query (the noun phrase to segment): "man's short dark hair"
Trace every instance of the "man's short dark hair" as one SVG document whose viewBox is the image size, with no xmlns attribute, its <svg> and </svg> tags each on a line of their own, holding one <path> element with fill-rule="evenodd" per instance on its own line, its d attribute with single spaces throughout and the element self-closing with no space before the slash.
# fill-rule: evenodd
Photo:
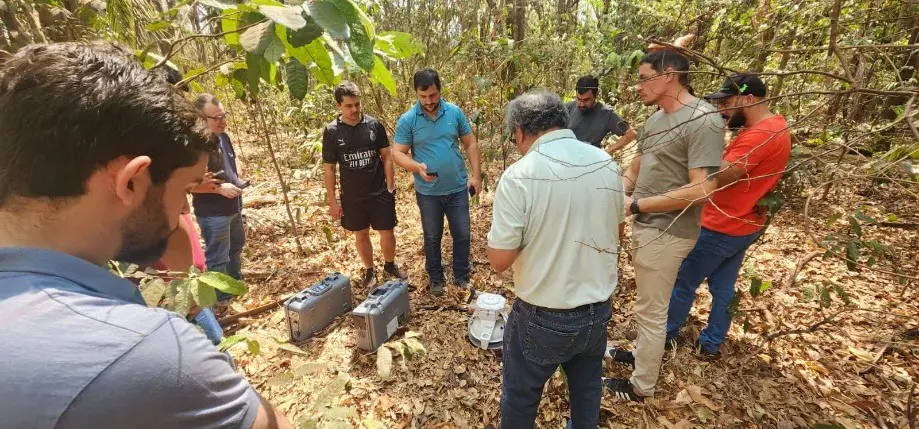
<svg viewBox="0 0 919 429">
<path fill-rule="evenodd" d="M 360 97 L 360 91 L 357 85 L 352 82 L 345 80 L 340 83 L 334 90 L 334 97 L 337 104 L 342 104 L 344 96 L 356 97 Z"/>
<path fill-rule="evenodd" d="M 677 51 L 670 49 L 665 49 L 645 55 L 641 60 L 639 64 L 649 64 L 653 70 L 659 73 L 663 73 L 669 68 L 673 69 L 678 75 L 679 82 L 684 86 L 689 86 L 689 59 Z"/>
<path fill-rule="evenodd" d="M 591 75 L 587 75 L 579 78 L 576 84 L 576 90 L 577 94 L 583 94 L 589 91 L 593 91 L 593 95 L 596 96 L 599 90 L 599 79 Z"/>
<path fill-rule="evenodd" d="M 529 136 L 536 135 L 555 128 L 564 128 L 568 126 L 569 116 L 567 110 L 558 95 L 544 90 L 532 90 L 512 100 L 508 105 L 506 115 L 506 123 L 508 130 L 512 132 L 516 126 L 520 126 L 522 133 Z"/>
<path fill-rule="evenodd" d="M 414 89 L 423 91 L 428 89 L 433 84 L 440 91 L 442 87 L 439 75 L 436 71 L 430 68 L 429 68 L 418 71 L 414 74 L 413 81 Z"/>
<path fill-rule="evenodd" d="M 204 121 L 189 101 L 182 97 L 165 79 L 162 73 L 145 70 L 129 51 L 110 44 L 57 43 L 26 46 L 0 67 L 0 203 L 1 208 L 14 197 L 55 199 L 80 196 L 86 193 L 85 183 L 95 171 L 121 156 L 149 156 L 152 160 L 149 170 L 154 184 L 163 184 L 176 169 L 196 165 L 202 153 L 213 148 L 214 142 L 204 126 Z"/>
</svg>

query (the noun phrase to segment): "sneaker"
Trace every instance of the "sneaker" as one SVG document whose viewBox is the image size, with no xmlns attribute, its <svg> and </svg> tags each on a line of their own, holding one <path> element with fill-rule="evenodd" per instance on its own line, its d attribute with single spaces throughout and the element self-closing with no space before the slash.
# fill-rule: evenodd
<svg viewBox="0 0 919 429">
<path fill-rule="evenodd" d="M 403 270 L 396 264 L 389 264 L 387 263 L 384 267 L 384 273 L 385 273 L 393 277 L 398 279 L 403 280 L 407 279 L 408 277 L 407 273 Z"/>
<path fill-rule="evenodd" d="M 612 359 L 616 362 L 632 366 L 634 369 L 635 365 L 635 358 L 632 352 L 630 351 L 619 348 L 608 347 L 605 354 L 606 357 Z"/>
<path fill-rule="evenodd" d="M 431 282 L 429 286 L 430 291 L 432 295 L 436 297 L 442 297 L 445 293 L 445 283 L 441 281 L 439 282 Z"/>
<path fill-rule="evenodd" d="M 697 353 L 697 357 L 701 360 L 709 362 L 720 360 L 721 356 L 720 350 L 713 352 L 706 350 L 700 346 L 698 340 L 694 343 L 694 347 Z"/>
<path fill-rule="evenodd" d="M 369 289 L 375 287 L 377 283 L 377 278 L 376 273 L 374 268 L 365 268 L 363 276 L 361 281 L 361 285 L 362 289 Z"/>
<path fill-rule="evenodd" d="M 631 402 L 638 402 L 640 403 L 644 401 L 644 397 L 635 393 L 634 387 L 630 381 L 626 379 L 620 379 L 604 378 L 602 381 L 608 392 L 617 400 Z"/>
</svg>

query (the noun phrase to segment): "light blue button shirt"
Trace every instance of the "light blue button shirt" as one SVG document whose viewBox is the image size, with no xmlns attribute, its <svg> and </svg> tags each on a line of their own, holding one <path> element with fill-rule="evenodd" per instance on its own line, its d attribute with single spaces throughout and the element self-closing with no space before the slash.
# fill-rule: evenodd
<svg viewBox="0 0 919 429">
<path fill-rule="evenodd" d="M 436 196 L 449 195 L 465 190 L 467 185 L 467 174 L 464 159 L 459 147 L 459 138 L 471 133 L 472 129 L 464 113 L 454 104 L 442 100 L 434 119 L 425 114 L 420 104 L 416 102 L 414 106 L 402 115 L 397 123 L 393 141 L 397 144 L 410 146 L 414 161 L 426 164 L 428 172 L 435 172 L 439 174 L 433 182 L 425 182 L 418 173 L 414 173 L 416 191 L 423 195 Z"/>
</svg>

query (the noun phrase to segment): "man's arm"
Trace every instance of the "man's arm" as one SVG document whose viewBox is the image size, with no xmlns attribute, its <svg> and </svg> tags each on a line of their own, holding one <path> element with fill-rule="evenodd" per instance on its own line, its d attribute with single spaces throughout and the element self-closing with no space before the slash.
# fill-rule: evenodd
<svg viewBox="0 0 919 429">
<path fill-rule="evenodd" d="M 481 180 L 480 155 L 475 136 L 471 132 L 460 137 L 460 141 L 463 146 L 472 169 L 472 176 L 469 180 L 469 186 L 474 188 L 477 194 L 481 191 Z"/>
<path fill-rule="evenodd" d="M 622 136 L 620 136 L 616 143 L 605 150 L 611 155 L 618 151 L 636 139 L 637 133 L 634 129 L 630 127 Z"/>
<path fill-rule="evenodd" d="M 336 164 L 332 163 L 324 163 L 324 183 L 327 193 L 327 199 L 329 207 L 329 212 L 331 217 L 336 220 L 340 219 L 343 214 L 341 206 L 337 200 L 336 187 Z"/>
<path fill-rule="evenodd" d="M 507 250 L 497 249 L 490 247 L 486 247 L 486 251 L 490 264 L 494 271 L 501 273 L 510 268 L 519 255 L 519 249 Z"/>
<path fill-rule="evenodd" d="M 384 172 L 387 189 L 391 192 L 395 189 L 394 180 L 394 172 L 392 152 L 390 147 L 380 149 L 381 158 L 383 163 L 384 168 Z"/>
<path fill-rule="evenodd" d="M 717 185 L 716 189 L 721 189 L 730 185 L 736 182 L 747 175 L 748 171 L 742 163 L 736 162 L 730 162 L 725 159 L 716 177 L 717 179 Z"/>
<path fill-rule="evenodd" d="M 282 413 L 274 409 L 270 403 L 263 397 L 259 393 L 260 406 L 254 422 L 251 429 L 293 429 L 293 426 Z"/>
<path fill-rule="evenodd" d="M 632 160 L 623 177 L 623 185 L 624 195 L 631 196 L 635 189 L 640 168 L 641 159 L 641 155 L 637 154 Z"/>
<path fill-rule="evenodd" d="M 397 165 L 409 172 L 419 174 L 420 177 L 427 182 L 434 181 L 435 177 L 427 175 L 427 166 L 423 163 L 419 163 L 412 158 L 409 153 L 411 146 L 394 142 L 393 147 L 395 150 L 391 152 L 395 163 Z"/>
<path fill-rule="evenodd" d="M 716 176 L 718 167 L 689 169 L 690 184 L 663 194 L 639 199 L 639 212 L 646 213 L 655 213 L 677 211 L 690 206 L 701 205 L 709 201 L 711 195 L 717 188 Z M 626 198 L 625 203 L 626 214 L 631 214 L 631 208 L 632 198 Z"/>
</svg>

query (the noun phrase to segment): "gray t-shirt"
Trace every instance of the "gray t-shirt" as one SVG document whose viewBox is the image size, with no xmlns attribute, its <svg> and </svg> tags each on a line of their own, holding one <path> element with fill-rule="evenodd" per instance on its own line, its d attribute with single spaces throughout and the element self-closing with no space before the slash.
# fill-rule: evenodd
<svg viewBox="0 0 919 429">
<path fill-rule="evenodd" d="M 721 167 L 724 144 L 724 126 L 722 118 L 714 107 L 704 101 L 696 99 L 673 113 L 665 114 L 661 109 L 648 119 L 639 137 L 638 147 L 641 157 L 639 173 L 633 196 L 636 199 L 659 195 L 682 187 L 690 183 L 688 170 L 696 168 Z M 659 228 L 681 238 L 694 239 L 699 236 L 701 224 L 702 205 L 684 210 L 662 213 L 641 213 L 635 217 L 635 223 L 642 226 Z"/>
<path fill-rule="evenodd" d="M 623 135 L 629 128 L 628 123 L 621 118 L 612 108 L 600 102 L 596 102 L 594 106 L 583 113 L 578 108 L 576 102 L 573 101 L 566 104 L 566 108 L 569 114 L 569 121 L 568 128 L 574 131 L 576 138 L 581 141 L 589 143 L 597 147 L 601 147 L 602 141 L 609 133 L 619 136 Z"/>
<path fill-rule="evenodd" d="M 0 424 L 4 429 L 48 428 L 140 429 L 169 428 L 251 428 L 260 406 L 259 397 L 244 378 L 234 371 L 228 359 L 205 336 L 178 314 L 146 306 L 136 287 L 128 281 L 113 275 L 105 269 L 75 257 L 42 249 L 2 248 L 0 253 L 0 344 L 7 344 L 0 362 Z"/>
</svg>

